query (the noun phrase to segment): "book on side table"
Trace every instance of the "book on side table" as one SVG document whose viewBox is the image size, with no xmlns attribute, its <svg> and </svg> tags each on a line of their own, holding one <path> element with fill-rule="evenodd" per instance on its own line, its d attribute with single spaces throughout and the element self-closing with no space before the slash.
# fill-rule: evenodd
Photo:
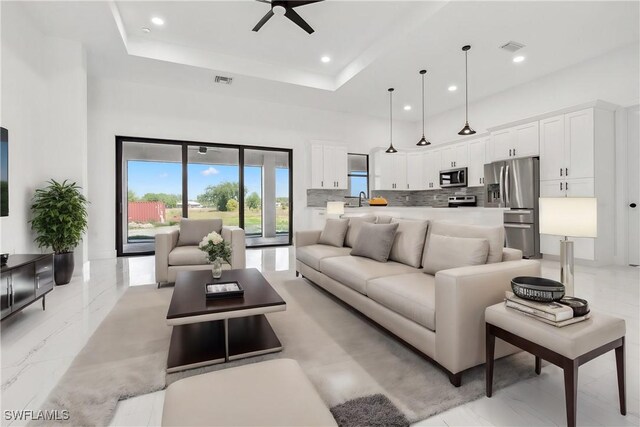
<svg viewBox="0 0 640 427">
<path fill-rule="evenodd" d="M 588 319 L 590 316 L 589 312 L 583 316 L 574 316 L 572 307 L 555 302 L 545 303 L 528 300 L 518 297 L 508 290 L 505 294 L 505 305 L 509 308 L 540 321 L 558 327 L 562 327 Z"/>
</svg>

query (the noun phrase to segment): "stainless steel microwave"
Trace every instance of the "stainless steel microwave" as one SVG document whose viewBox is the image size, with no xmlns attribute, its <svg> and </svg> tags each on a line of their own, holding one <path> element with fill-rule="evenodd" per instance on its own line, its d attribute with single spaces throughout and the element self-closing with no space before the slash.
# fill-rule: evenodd
<svg viewBox="0 0 640 427">
<path fill-rule="evenodd" d="M 466 187 L 468 184 L 467 180 L 468 178 L 468 172 L 466 167 L 464 168 L 459 168 L 444 170 L 440 171 L 439 178 L 440 188 L 454 187 Z"/>
</svg>

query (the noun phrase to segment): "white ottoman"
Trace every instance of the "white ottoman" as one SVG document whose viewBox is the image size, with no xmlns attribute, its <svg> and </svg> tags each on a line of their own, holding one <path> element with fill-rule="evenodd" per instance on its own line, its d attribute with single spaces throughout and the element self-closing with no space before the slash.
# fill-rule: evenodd
<svg viewBox="0 0 640 427">
<path fill-rule="evenodd" d="M 626 415 L 624 351 L 625 335 L 625 320 L 600 313 L 592 313 L 590 319 L 560 328 L 539 321 L 506 308 L 504 302 L 485 308 L 486 334 L 486 393 L 489 398 L 492 394 L 492 385 L 495 339 L 497 337 L 530 353 L 535 355 L 536 373 L 540 373 L 541 365 L 539 359 L 543 359 L 563 369 L 564 373 L 567 424 L 571 427 L 576 426 L 576 414 L 578 371 L 579 366 L 611 350 L 615 350 L 621 415 Z"/>
<path fill-rule="evenodd" d="M 313 386 L 296 361 L 289 359 L 278 359 L 269 361 L 241 366 L 190 377 L 177 381 L 169 386 L 166 391 L 162 419 L 162 426 L 337 426 L 336 422 Z"/>
</svg>

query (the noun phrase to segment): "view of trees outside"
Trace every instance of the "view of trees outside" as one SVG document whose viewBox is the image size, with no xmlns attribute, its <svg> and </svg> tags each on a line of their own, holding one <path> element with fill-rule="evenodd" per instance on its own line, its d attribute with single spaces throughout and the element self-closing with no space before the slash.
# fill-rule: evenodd
<svg viewBox="0 0 640 427">
<path fill-rule="evenodd" d="M 129 202 L 160 202 L 164 204 L 164 216 L 161 220 L 141 222 L 129 217 L 128 231 L 129 241 L 152 240 L 157 231 L 178 228 L 182 215 L 182 197 L 180 193 L 181 181 L 178 186 L 173 178 L 171 185 L 162 185 L 162 181 L 177 173 L 175 163 L 128 161 L 128 188 L 127 197 Z M 238 166 L 188 164 L 189 198 L 188 217 L 192 219 L 221 218 L 225 225 L 238 226 L 240 222 L 239 213 L 239 199 Z M 262 168 L 258 166 L 246 166 L 245 171 L 245 182 L 244 195 L 245 199 L 244 226 L 247 235 L 262 234 Z M 288 169 L 278 168 L 276 174 L 276 232 L 287 233 L 289 229 Z M 151 184 L 150 181 L 154 174 L 160 182 Z M 144 181 L 131 178 L 146 175 Z M 157 191 L 162 188 L 166 188 L 167 192 Z M 146 189 L 154 191 L 142 192 Z"/>
</svg>

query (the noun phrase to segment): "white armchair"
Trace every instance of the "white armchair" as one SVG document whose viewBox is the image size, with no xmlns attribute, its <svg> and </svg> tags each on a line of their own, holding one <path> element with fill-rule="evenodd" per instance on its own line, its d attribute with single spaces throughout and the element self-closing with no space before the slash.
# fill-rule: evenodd
<svg viewBox="0 0 640 427">
<path fill-rule="evenodd" d="M 206 219 L 198 220 L 182 219 L 179 230 L 175 230 L 168 232 L 155 234 L 155 259 L 156 281 L 159 285 L 167 283 L 174 283 L 178 271 L 187 270 L 203 270 L 212 268 L 207 262 L 205 253 L 200 250 L 198 245 L 202 238 L 212 231 L 218 232 L 231 245 L 232 253 L 230 263 L 223 264 L 223 269 L 241 269 L 246 267 L 246 253 L 245 234 L 243 229 L 233 226 L 222 226 L 222 219 Z"/>
</svg>

